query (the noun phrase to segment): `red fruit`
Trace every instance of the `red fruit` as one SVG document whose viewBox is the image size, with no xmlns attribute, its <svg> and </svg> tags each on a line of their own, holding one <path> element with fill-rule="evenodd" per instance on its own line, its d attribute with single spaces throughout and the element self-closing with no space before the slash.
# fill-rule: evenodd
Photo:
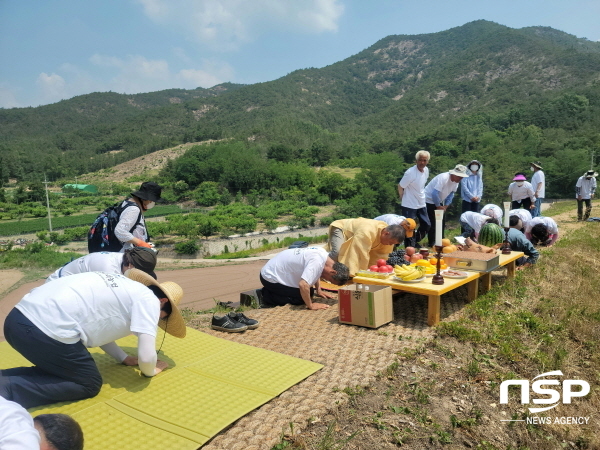
<svg viewBox="0 0 600 450">
<path fill-rule="evenodd" d="M 390 273 L 394 271 L 394 270 L 393 266 L 389 265 L 384 266 L 388 269 L 388 273 L 389 271 Z"/>
<path fill-rule="evenodd" d="M 411 256 L 411 260 L 409 260 L 413 263 L 415 263 L 419 260 L 424 258 L 423 257 L 421 254 L 417 253 L 416 253 Z"/>
<path fill-rule="evenodd" d="M 416 249 L 413 247 L 406 247 L 405 250 L 405 254 L 409 256 L 412 256 L 414 253 L 415 255 Z"/>
<path fill-rule="evenodd" d="M 382 266 L 386 266 L 387 265 L 387 261 L 384 259 L 378 259 L 377 262 L 377 266 L 382 267 Z"/>
<path fill-rule="evenodd" d="M 410 262 L 411 258 L 411 256 L 407 255 L 405 255 L 404 258 L 406 261 Z"/>
<path fill-rule="evenodd" d="M 375 265 L 373 265 L 369 267 L 369 271 L 376 272 L 380 271 L 379 270 L 379 266 Z"/>
<path fill-rule="evenodd" d="M 378 268 L 378 272 L 383 273 L 388 273 L 388 270 L 386 266 L 381 266 Z"/>
</svg>

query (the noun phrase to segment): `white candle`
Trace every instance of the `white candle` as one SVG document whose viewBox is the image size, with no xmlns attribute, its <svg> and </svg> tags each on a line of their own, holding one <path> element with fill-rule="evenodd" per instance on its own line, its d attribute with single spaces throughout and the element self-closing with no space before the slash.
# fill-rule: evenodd
<svg viewBox="0 0 600 450">
<path fill-rule="evenodd" d="M 503 224 L 505 228 L 508 228 L 509 226 L 509 214 L 511 203 L 512 202 L 503 202 L 504 207 L 505 211 Z"/>
<path fill-rule="evenodd" d="M 442 246 L 442 238 L 443 222 L 444 210 L 434 210 L 436 222 L 435 235 L 435 245 L 438 246 Z"/>
</svg>

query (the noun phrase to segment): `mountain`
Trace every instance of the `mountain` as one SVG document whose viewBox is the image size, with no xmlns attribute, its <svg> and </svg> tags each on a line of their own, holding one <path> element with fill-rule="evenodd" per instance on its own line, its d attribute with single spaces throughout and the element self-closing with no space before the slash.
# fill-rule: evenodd
<svg viewBox="0 0 600 450">
<path fill-rule="evenodd" d="M 572 130 L 598 126 L 600 67 L 600 44 L 546 27 L 515 29 L 481 20 L 438 33 L 388 36 L 358 54 L 326 67 L 297 70 L 275 81 L 250 85 L 223 84 L 209 89 L 182 90 L 176 89 L 144 94 L 95 93 L 41 107 L 0 110 L 0 146 L 1 178 L 15 177 L 23 179 L 45 172 L 53 179 L 88 172 L 120 163 L 150 152 L 182 143 L 232 137 L 249 141 L 266 149 L 281 146 L 285 149 L 309 149 L 315 146 L 327 149 L 331 156 L 352 156 L 354 151 L 379 152 L 401 147 L 412 153 L 415 146 L 428 148 L 441 140 L 471 149 L 469 139 L 458 136 L 483 125 L 502 132 L 517 122 L 546 129 L 557 128 Z"/>
</svg>

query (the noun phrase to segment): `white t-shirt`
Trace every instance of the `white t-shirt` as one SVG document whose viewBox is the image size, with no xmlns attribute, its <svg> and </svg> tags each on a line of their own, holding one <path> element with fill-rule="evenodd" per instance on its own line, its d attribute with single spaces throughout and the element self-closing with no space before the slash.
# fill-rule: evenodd
<svg viewBox="0 0 600 450">
<path fill-rule="evenodd" d="M 533 203 L 535 201 L 535 194 L 532 185 L 528 182 L 524 180 L 523 185 L 519 186 L 514 182 L 510 183 L 508 190 L 508 194 L 511 198 L 511 200 L 516 201 L 520 201 L 524 199 L 529 197 Z"/>
<path fill-rule="evenodd" d="M 580 188 L 579 193 L 576 197 L 581 194 L 582 199 L 591 199 L 592 194 L 595 190 L 597 185 L 596 178 L 592 177 L 588 180 L 584 175 L 577 180 L 576 186 L 578 188 Z"/>
<path fill-rule="evenodd" d="M 460 221 L 468 224 L 475 232 L 478 235 L 481 230 L 482 226 L 490 219 L 490 216 L 470 211 L 467 211 L 460 216 Z"/>
<path fill-rule="evenodd" d="M 514 215 L 519 217 L 521 219 L 523 226 L 526 230 L 529 223 L 532 219 L 531 213 L 527 210 L 520 208 L 520 209 L 509 210 L 509 218 Z"/>
<path fill-rule="evenodd" d="M 412 209 L 420 209 L 425 207 L 425 195 L 424 190 L 429 174 L 429 170 L 426 166 L 422 172 L 419 171 L 416 165 L 407 170 L 398 185 L 404 189 L 401 205 L 404 207 Z"/>
<path fill-rule="evenodd" d="M 325 249 L 318 247 L 308 247 L 306 248 L 287 249 L 279 253 L 265 264 L 260 273 L 264 279 L 272 283 L 276 283 L 291 287 L 298 288 L 302 278 L 311 286 L 315 285 L 320 278 L 328 258 L 328 253 Z"/>
<path fill-rule="evenodd" d="M 498 219 L 499 223 L 502 224 L 503 213 L 502 209 L 498 206 L 493 204 L 487 204 L 482 208 L 481 213 L 497 219 Z"/>
<path fill-rule="evenodd" d="M 531 234 L 531 230 L 535 225 L 539 224 L 543 224 L 546 226 L 549 235 L 554 235 L 558 234 L 558 227 L 556 222 L 552 218 L 548 217 L 543 217 L 539 216 L 541 217 L 536 217 L 530 220 L 527 225 L 525 229 L 525 235 Z"/>
<path fill-rule="evenodd" d="M 35 428 L 32 416 L 20 405 L 14 402 L 7 400 L 0 396 L 0 449 L 5 450 L 34 450 L 40 448 L 40 436 L 38 432 Z"/>
<path fill-rule="evenodd" d="M 80 273 L 93 272 L 95 271 L 116 274 L 122 274 L 121 268 L 124 254 L 115 252 L 96 252 L 84 256 L 74 260 L 58 269 L 46 279 L 46 283 L 67 276 Z"/>
<path fill-rule="evenodd" d="M 148 242 L 148 237 L 145 224 L 145 220 L 143 214 L 141 215 L 139 223 L 130 234 L 129 230 L 135 225 L 140 213 L 140 208 L 136 205 L 134 206 L 129 206 L 123 210 L 119 218 L 119 222 L 115 228 L 115 236 L 124 244 L 120 252 L 122 253 L 126 250 L 134 247 L 133 244 L 127 242 L 134 238 L 138 238 L 145 242 Z M 121 204 L 123 205 L 127 200 L 126 200 Z"/>
<path fill-rule="evenodd" d="M 533 188 L 534 194 L 536 191 L 537 185 L 541 182 L 541 186 L 536 197 L 539 198 L 545 198 L 545 175 L 543 171 L 541 170 L 537 170 L 533 175 L 531 180 L 531 184 Z"/>
<path fill-rule="evenodd" d="M 383 214 L 373 219 L 386 222 L 389 225 L 394 225 L 401 224 L 406 218 L 403 216 L 398 215 L 394 214 Z"/>
<path fill-rule="evenodd" d="M 160 303 L 154 293 L 141 283 L 131 280 L 120 274 L 109 274 L 101 272 L 89 272 L 61 278 L 33 289 L 15 306 L 44 333 L 51 338 L 66 344 L 73 344 L 80 341 L 87 347 L 95 347 L 104 345 L 133 333 L 143 333 L 156 337 L 160 311 Z"/>
<path fill-rule="evenodd" d="M 439 191 L 439 198 L 441 202 L 444 202 L 445 200 L 451 192 L 456 192 L 458 188 L 459 183 L 452 182 L 450 178 L 451 174 L 449 172 L 445 172 L 438 175 L 431 180 L 427 185 L 425 189 L 426 203 L 434 204 L 432 193 L 434 189 Z"/>
</svg>

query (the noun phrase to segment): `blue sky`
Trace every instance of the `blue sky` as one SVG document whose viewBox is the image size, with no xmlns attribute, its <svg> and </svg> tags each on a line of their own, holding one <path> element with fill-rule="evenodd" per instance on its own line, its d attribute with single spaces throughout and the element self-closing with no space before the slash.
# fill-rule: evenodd
<svg viewBox="0 0 600 450">
<path fill-rule="evenodd" d="M 514 28 L 542 25 L 595 41 L 600 40 L 600 0 L 253 0 L 0 0 L 0 108 L 35 106 L 52 103 L 86 93 L 110 91 L 129 94 L 175 88 L 210 87 L 225 81 L 248 84 L 275 80 L 297 69 L 325 66 L 344 59 L 372 45 L 380 39 L 393 34 L 418 34 L 442 31 L 474 20 L 485 19 Z"/>
</svg>

